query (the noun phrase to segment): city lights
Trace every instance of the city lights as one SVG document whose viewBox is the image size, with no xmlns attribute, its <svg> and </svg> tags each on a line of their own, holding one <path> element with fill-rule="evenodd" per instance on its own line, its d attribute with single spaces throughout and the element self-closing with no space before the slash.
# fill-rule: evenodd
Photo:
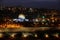
<svg viewBox="0 0 60 40">
<path fill-rule="evenodd" d="M 53 9 L 46 9 L 42 8 L 44 9 L 37 8 L 33 8 L 19 7 L 7 7 L 3 8 L 4 7 L 0 8 L 0 40 L 2 39 L 7 40 L 12 40 L 10 39 L 15 40 L 60 40 L 60 11 Z"/>
<path fill-rule="evenodd" d="M 0 25 L 1 28 L 19 28 L 24 26 L 17 24 L 10 23 L 12 24 L 8 23 L 10 24 L 4 23 L 6 24 Z"/>
</svg>

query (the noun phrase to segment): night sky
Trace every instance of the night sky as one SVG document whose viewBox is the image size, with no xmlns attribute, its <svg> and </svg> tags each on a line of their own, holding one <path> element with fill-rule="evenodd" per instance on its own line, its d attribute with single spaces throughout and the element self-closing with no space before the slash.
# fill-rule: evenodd
<svg viewBox="0 0 60 40">
<path fill-rule="evenodd" d="M 0 4 L 8 6 L 20 6 L 21 5 L 25 7 L 29 7 L 42 8 L 51 8 L 60 9 L 60 4 L 59 6 L 60 2 L 59 0 L 0 0 Z"/>
</svg>

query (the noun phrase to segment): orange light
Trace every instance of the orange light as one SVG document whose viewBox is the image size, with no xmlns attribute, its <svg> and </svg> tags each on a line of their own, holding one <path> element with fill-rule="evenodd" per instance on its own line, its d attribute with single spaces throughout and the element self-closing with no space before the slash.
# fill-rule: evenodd
<svg viewBox="0 0 60 40">
<path fill-rule="evenodd" d="M 13 23 L 9 24 L 11 23 L 7 24 L 6 22 L 6 24 L 2 24 L 1 23 L 0 28 L 19 28 L 24 26 L 17 24 Z"/>
</svg>

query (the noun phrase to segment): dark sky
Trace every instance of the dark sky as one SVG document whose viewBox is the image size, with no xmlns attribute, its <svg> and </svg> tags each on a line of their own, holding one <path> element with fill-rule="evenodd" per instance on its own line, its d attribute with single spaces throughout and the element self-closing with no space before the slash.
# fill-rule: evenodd
<svg viewBox="0 0 60 40">
<path fill-rule="evenodd" d="M 44 8 L 53 8 L 57 9 L 58 8 L 59 10 L 60 6 L 59 3 L 60 5 L 60 1 L 58 0 L 0 0 L 0 3 L 7 6 L 17 6 L 21 5 L 25 7 L 31 7 Z"/>
</svg>

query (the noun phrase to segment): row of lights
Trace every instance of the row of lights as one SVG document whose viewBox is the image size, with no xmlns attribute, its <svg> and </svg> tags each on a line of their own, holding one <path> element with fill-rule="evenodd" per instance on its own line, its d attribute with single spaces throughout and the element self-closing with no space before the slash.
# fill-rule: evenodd
<svg viewBox="0 0 60 40">
<path fill-rule="evenodd" d="M 11 35 L 10 33 L 10 37 L 15 38 L 16 33 L 12 33 Z M 52 35 L 56 37 L 57 37 L 58 39 L 59 35 L 58 33 Z M 25 38 L 29 36 L 28 34 L 23 34 L 22 37 L 26 37 Z M 4 37 L 3 36 L 2 32 L 1 34 L 0 32 L 0 38 Z M 46 36 L 44 37 L 49 38 L 49 35 L 47 34 L 44 35 Z M 34 37 L 38 37 L 38 35 L 36 33 Z"/>
<path fill-rule="evenodd" d="M 24 14 L 19 14 L 18 17 L 18 19 L 13 19 L 13 21 L 19 21 L 23 22 L 25 19 L 25 21 L 29 21 L 29 19 L 26 19 Z M 42 16 L 43 19 L 41 19 L 43 23 L 44 22 L 47 21 L 45 20 L 50 21 L 50 19 L 46 19 L 44 18 L 46 17 Z M 40 20 L 36 18 L 37 19 L 33 19 L 33 21 L 37 22 L 41 21 Z M 51 20 L 52 18 L 52 22 L 54 22 L 58 19 L 55 18 L 55 21 L 53 17 L 52 16 Z"/>
<path fill-rule="evenodd" d="M 52 35 L 56 37 L 57 37 L 58 39 L 59 35 L 58 33 Z M 47 34 L 45 34 L 45 37 L 48 38 L 50 36 Z"/>
</svg>

